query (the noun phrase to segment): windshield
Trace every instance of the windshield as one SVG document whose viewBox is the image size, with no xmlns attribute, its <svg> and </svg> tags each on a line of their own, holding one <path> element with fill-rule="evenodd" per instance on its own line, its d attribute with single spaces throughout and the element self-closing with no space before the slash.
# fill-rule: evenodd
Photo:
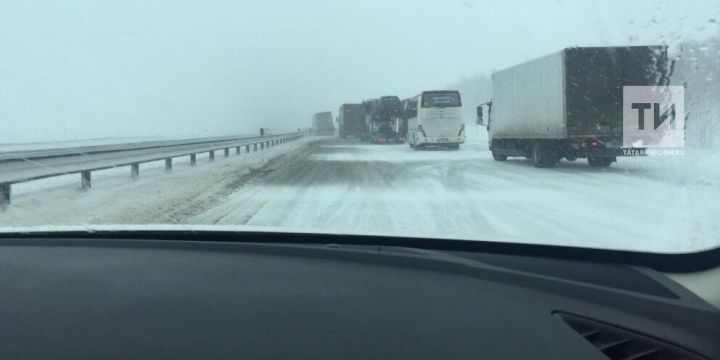
<svg viewBox="0 0 720 360">
<path fill-rule="evenodd" d="M 338 1 L 170 1 L 148 2 L 62 1 L 4 1 L 0 7 L 0 232 L 71 229 L 188 229 L 351 234 L 540 244 L 667 253 L 700 251 L 720 247 L 720 2 L 714 0 L 475 1 L 434 2 L 362 0 Z"/>
<path fill-rule="evenodd" d="M 431 93 L 423 93 L 422 98 L 422 108 L 437 107 L 458 107 L 462 106 L 460 95 L 458 92 L 435 92 Z"/>
</svg>

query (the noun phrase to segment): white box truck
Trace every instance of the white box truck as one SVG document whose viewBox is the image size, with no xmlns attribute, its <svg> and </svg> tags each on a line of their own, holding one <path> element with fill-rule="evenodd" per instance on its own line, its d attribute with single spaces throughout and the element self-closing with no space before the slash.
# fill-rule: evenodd
<svg viewBox="0 0 720 360">
<path fill-rule="evenodd" d="M 512 156 L 523 156 L 533 160 L 536 167 L 553 167 L 562 157 L 571 161 L 585 157 L 591 167 L 608 167 L 619 156 L 645 155 L 645 148 L 623 148 L 623 86 L 645 86 L 668 85 L 673 63 L 668 59 L 666 46 L 632 46 L 627 47 L 574 47 L 497 72 L 493 76 L 493 96 L 491 101 L 478 107 L 477 112 L 480 122 L 486 125 L 489 132 L 489 147 L 495 160 L 503 161 Z M 483 122 L 485 108 L 488 113 L 488 123 Z"/>
</svg>

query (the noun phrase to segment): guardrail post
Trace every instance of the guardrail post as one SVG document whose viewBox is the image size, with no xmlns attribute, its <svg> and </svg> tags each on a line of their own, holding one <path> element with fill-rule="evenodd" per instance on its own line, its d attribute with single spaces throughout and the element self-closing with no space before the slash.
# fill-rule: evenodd
<svg viewBox="0 0 720 360">
<path fill-rule="evenodd" d="M 166 158 L 165 161 L 165 170 L 172 170 L 172 158 Z"/>
<path fill-rule="evenodd" d="M 0 184 L 0 209 L 2 209 L 10 205 L 11 191 L 11 184 Z"/>
<path fill-rule="evenodd" d="M 246 145 L 246 153 L 249 153 L 250 151 L 250 145 Z"/>
<path fill-rule="evenodd" d="M 215 158 L 215 151 L 209 151 L 209 161 L 213 161 Z"/>
<path fill-rule="evenodd" d="M 81 174 L 81 188 L 84 190 L 89 190 L 91 187 L 91 172 L 89 171 L 82 171 Z"/>
<path fill-rule="evenodd" d="M 236 155 L 239 155 L 241 152 L 241 148 L 242 147 L 238 146 L 236 148 Z"/>
<path fill-rule="evenodd" d="M 194 154 L 190 154 L 190 164 L 191 166 L 195 166 L 196 164 L 196 154 L 192 153 Z"/>
<path fill-rule="evenodd" d="M 229 157 L 229 148 L 225 148 L 224 151 L 224 157 Z"/>
<path fill-rule="evenodd" d="M 137 178 L 139 175 L 139 163 L 132 163 L 131 166 L 131 177 L 133 178 Z"/>
</svg>

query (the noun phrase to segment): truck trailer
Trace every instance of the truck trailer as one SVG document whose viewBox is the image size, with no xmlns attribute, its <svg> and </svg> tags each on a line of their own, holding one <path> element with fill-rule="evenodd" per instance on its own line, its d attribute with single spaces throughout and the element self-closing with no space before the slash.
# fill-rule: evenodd
<svg viewBox="0 0 720 360">
<path fill-rule="evenodd" d="M 366 132 L 365 139 L 373 143 L 403 143 L 403 138 L 400 134 L 400 128 L 401 118 L 403 114 L 402 104 L 398 96 L 383 96 L 379 98 L 363 102 L 365 117 L 365 124 Z"/>
<path fill-rule="evenodd" d="M 354 137 L 359 138 L 363 137 L 366 133 L 363 104 L 343 104 L 339 110 L 338 122 L 339 132 L 339 138 Z"/>
<path fill-rule="evenodd" d="M 333 120 L 331 112 L 321 112 L 313 115 L 312 121 L 313 127 L 313 133 L 318 136 L 334 135 L 335 129 L 333 124 Z"/>
<path fill-rule="evenodd" d="M 673 63 L 668 58 L 666 46 L 633 46 L 628 47 L 574 47 L 494 73 L 492 78 L 493 90 L 493 99 L 477 108 L 479 122 L 487 126 L 489 134 L 489 147 L 495 160 L 503 161 L 512 156 L 523 156 L 534 161 L 535 167 L 554 167 L 562 157 L 571 161 L 585 157 L 591 167 L 608 167 L 619 156 L 645 155 L 645 148 L 623 148 L 623 86 L 649 86 L 668 85 Z M 482 119 L 485 107 L 488 113 L 487 125 Z"/>
</svg>

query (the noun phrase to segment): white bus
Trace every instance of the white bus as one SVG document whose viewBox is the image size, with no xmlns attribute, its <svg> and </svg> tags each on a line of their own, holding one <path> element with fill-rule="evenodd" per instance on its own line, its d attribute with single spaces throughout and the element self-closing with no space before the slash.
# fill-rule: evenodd
<svg viewBox="0 0 720 360">
<path fill-rule="evenodd" d="M 460 95 L 458 91 L 426 91 L 412 99 L 413 104 L 408 104 L 409 108 L 415 107 L 417 111 L 410 111 L 408 115 L 407 138 L 410 147 L 420 149 L 430 146 L 443 146 L 452 149 L 459 149 L 460 145 L 465 142 L 465 132 L 461 108 L 462 104 Z"/>
</svg>

